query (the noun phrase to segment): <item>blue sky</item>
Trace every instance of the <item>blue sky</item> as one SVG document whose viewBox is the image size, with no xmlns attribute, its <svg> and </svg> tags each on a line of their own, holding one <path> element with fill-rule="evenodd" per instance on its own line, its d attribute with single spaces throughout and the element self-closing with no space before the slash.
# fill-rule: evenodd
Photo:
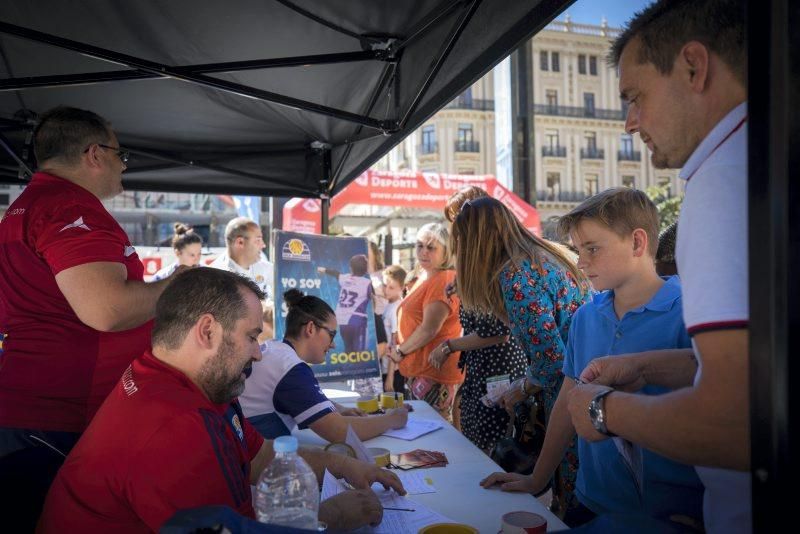
<svg viewBox="0 0 800 534">
<path fill-rule="evenodd" d="M 572 22 L 599 25 L 603 17 L 607 19 L 609 26 L 616 27 L 620 27 L 637 11 L 650 4 L 652 0 L 578 0 L 556 19 L 563 20 L 566 12 L 570 15 Z"/>
</svg>

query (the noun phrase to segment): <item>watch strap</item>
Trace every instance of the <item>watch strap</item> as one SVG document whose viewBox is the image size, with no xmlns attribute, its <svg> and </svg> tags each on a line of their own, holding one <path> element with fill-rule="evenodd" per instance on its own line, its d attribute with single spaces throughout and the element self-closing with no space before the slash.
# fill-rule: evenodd
<svg viewBox="0 0 800 534">
<path fill-rule="evenodd" d="M 594 428 L 600 433 L 607 436 L 612 437 L 617 436 L 607 429 L 607 416 L 605 408 L 605 397 L 616 390 L 609 388 L 597 394 L 590 402 L 588 412 Z"/>
</svg>

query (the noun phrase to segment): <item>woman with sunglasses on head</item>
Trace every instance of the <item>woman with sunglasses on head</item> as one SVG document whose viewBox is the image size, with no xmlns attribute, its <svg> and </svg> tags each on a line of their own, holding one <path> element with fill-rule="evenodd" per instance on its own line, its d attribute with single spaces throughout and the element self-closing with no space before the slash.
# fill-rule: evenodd
<svg viewBox="0 0 800 534">
<path fill-rule="evenodd" d="M 384 415 L 365 417 L 361 410 L 344 408 L 329 400 L 323 393 L 309 365 L 324 363 L 327 352 L 334 346 L 337 324 L 335 313 L 327 303 L 318 297 L 307 295 L 296 289 L 292 289 L 283 294 L 288 308 L 284 340 L 265 341 L 261 346 L 262 360 L 253 364 L 251 375 L 247 378 L 244 391 L 239 398 L 244 415 L 263 436 L 269 439 L 290 434 L 294 427 L 310 428 L 321 437 L 331 442 L 344 442 L 350 425 L 362 441 L 373 438 L 390 429 L 401 428 L 407 424 L 408 411 L 404 408 L 390 410 Z"/>
<path fill-rule="evenodd" d="M 512 388 L 501 400 L 507 410 L 540 389 L 544 401 L 545 421 L 549 418 L 563 380 L 562 367 L 569 326 L 574 312 L 588 299 L 590 293 L 588 281 L 561 248 L 530 233 L 502 203 L 490 197 L 465 201 L 453 223 L 451 241 L 456 261 L 459 293 L 464 309 L 474 313 L 489 313 L 508 325 L 512 335 L 520 343 L 530 359 L 530 364 L 524 376 L 513 383 Z M 559 469 L 560 482 L 554 493 L 561 507 L 575 506 L 574 486 L 577 469 L 577 458 L 573 442 Z"/>
<path fill-rule="evenodd" d="M 398 308 L 398 342 L 389 355 L 397 363 L 401 374 L 406 377 L 411 394 L 416 398 L 428 402 L 447 420 L 452 422 L 455 395 L 464 378 L 457 366 L 458 352 L 437 367 L 429 361 L 429 356 L 435 348 L 448 339 L 460 336 L 461 328 L 458 318 L 458 297 L 449 298 L 444 290 L 455 278 L 449 246 L 449 234 L 444 224 L 430 223 L 421 227 L 417 233 L 415 250 L 418 264 L 416 281 Z"/>
<path fill-rule="evenodd" d="M 487 406 L 481 400 L 487 393 L 488 384 L 504 376 L 514 380 L 524 375 L 529 362 L 527 354 L 511 335 L 508 327 L 491 314 L 478 314 L 465 310 L 462 305 L 459 309 L 459 318 L 464 335 L 444 341 L 430 354 L 429 359 L 434 366 L 438 366 L 451 357 L 452 351 L 461 351 L 458 367 L 466 373 L 464 382 L 459 390 L 460 424 L 462 433 L 479 448 L 490 454 L 497 442 L 506 435 L 510 418 L 509 413 L 499 405 Z M 454 193 L 448 200 L 443 213 L 451 224 L 465 202 L 489 196 L 484 189 L 472 185 Z"/>
</svg>

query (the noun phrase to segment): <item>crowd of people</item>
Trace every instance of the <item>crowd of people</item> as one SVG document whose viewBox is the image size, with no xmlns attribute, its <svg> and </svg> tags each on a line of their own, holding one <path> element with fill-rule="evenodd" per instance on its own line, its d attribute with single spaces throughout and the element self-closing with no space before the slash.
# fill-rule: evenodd
<svg viewBox="0 0 800 534">
<path fill-rule="evenodd" d="M 614 42 L 610 60 L 619 70 L 620 93 L 627 104 L 626 132 L 640 134 L 657 168 L 678 168 L 687 185 L 679 222 L 659 236 L 658 210 L 642 191 L 616 187 L 588 198 L 559 220 L 560 244 L 527 231 L 504 204 L 476 186 L 456 192 L 443 208 L 446 222 L 423 225 L 416 234 L 414 270 L 382 265 L 380 248 L 371 243 L 367 254 L 352 256 L 347 274 L 322 266 L 318 272 L 359 297 L 333 308 L 321 299 L 292 289 L 283 295 L 288 311 L 283 339 L 273 339 L 272 265 L 259 260 L 265 245 L 259 224 L 243 217 L 226 226 L 227 251 L 208 268 L 197 268 L 203 239 L 190 228 L 176 223 L 173 244 L 177 262 L 146 283 L 136 250 L 101 202 L 118 194 L 128 158 L 109 122 L 93 112 L 60 106 L 42 115 L 32 136 L 38 171 L 0 223 L 0 475 L 4 487 L 14 487 L 0 507 L 20 530 L 130 532 L 157 530 L 180 509 L 223 504 L 254 518 L 250 486 L 273 457 L 272 439 L 306 427 L 330 442 L 344 441 L 349 427 L 363 440 L 406 425 L 409 410 L 402 406 L 375 417 L 328 400 L 308 364 L 322 363 L 340 334 L 348 350 L 363 347 L 369 312 L 374 312 L 382 374 L 376 387 L 427 402 L 488 455 L 505 436 L 520 405 L 538 409 L 544 434 L 530 473 L 496 472 L 475 484 L 537 495 L 552 489 L 552 508 L 573 528 L 610 513 L 645 516 L 675 528 L 697 528 L 712 532 L 750 532 L 747 252 L 740 239 L 747 231 L 747 108 L 744 3 L 739 0 L 658 1 L 637 14 Z M 357 488 L 320 503 L 319 518 L 334 529 L 345 530 L 380 523 L 383 509 L 369 486 L 375 482 L 405 493 L 396 474 L 339 454 L 300 450 L 321 481 L 325 468 Z M 487 401 L 490 384 L 505 383 L 502 395 Z"/>
</svg>

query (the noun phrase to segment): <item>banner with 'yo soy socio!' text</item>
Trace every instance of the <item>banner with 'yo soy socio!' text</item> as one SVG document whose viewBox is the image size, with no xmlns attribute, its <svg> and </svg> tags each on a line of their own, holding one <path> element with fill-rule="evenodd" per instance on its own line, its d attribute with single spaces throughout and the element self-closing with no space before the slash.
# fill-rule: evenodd
<svg viewBox="0 0 800 534">
<path fill-rule="evenodd" d="M 306 294 L 316 296 L 327 302 L 335 313 L 337 326 L 334 348 L 329 351 L 323 364 L 311 366 L 316 377 L 321 381 L 340 381 L 345 379 L 371 377 L 380 375 L 372 300 L 373 291 L 368 271 L 367 253 L 368 247 L 366 238 L 325 236 L 275 230 L 273 238 L 275 275 L 275 339 L 282 339 L 285 334 L 288 309 L 282 294 L 290 289 L 298 289 Z"/>
</svg>

